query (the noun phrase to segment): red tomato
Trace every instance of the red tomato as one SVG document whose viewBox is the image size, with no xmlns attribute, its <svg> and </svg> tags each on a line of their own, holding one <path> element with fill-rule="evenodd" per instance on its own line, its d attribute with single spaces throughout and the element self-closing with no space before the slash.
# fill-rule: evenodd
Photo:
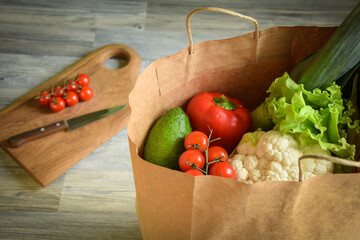
<svg viewBox="0 0 360 240">
<path fill-rule="evenodd" d="M 210 132 L 209 127 L 213 130 L 211 139 L 221 138 L 210 145 L 212 146 L 217 145 L 222 147 L 229 153 L 233 151 L 241 139 L 242 135 L 249 131 L 251 126 L 252 120 L 250 111 L 244 107 L 244 106 L 240 100 L 230 98 L 223 94 L 218 92 L 201 92 L 193 97 L 188 104 L 186 112 L 190 120 L 190 122 L 194 131 L 200 131 L 209 136 Z"/>
<path fill-rule="evenodd" d="M 185 173 L 195 176 L 201 176 L 205 174 L 200 171 L 201 170 L 194 169 L 190 169 L 185 172 Z"/>
<path fill-rule="evenodd" d="M 57 112 L 58 112 L 64 109 L 66 105 L 64 99 L 60 97 L 55 97 L 50 100 L 49 106 L 52 111 Z"/>
<path fill-rule="evenodd" d="M 51 94 L 47 91 L 45 91 L 38 95 L 41 98 L 37 98 L 37 102 L 41 105 L 44 106 L 48 106 L 49 104 L 50 99 L 50 95 L 48 94 Z"/>
<path fill-rule="evenodd" d="M 86 86 L 83 86 L 78 94 L 79 98 L 84 101 L 90 100 L 93 96 L 93 91 L 90 87 Z"/>
<path fill-rule="evenodd" d="M 203 152 L 207 149 L 208 139 L 207 135 L 202 132 L 198 131 L 193 131 L 186 136 L 184 141 L 184 145 L 186 149 L 198 149 Z"/>
<path fill-rule="evenodd" d="M 187 150 L 180 155 L 179 160 L 179 165 L 181 170 L 185 172 L 186 171 L 192 168 L 192 164 L 195 164 L 197 168 L 201 169 L 204 167 L 205 163 L 205 159 L 201 151 L 197 150 L 189 149 L 191 150 Z"/>
<path fill-rule="evenodd" d="M 211 165 L 214 165 L 210 168 L 209 173 L 209 175 L 219 176 L 221 177 L 235 179 L 235 171 L 229 162 L 218 162 L 213 164 Z"/>
<path fill-rule="evenodd" d="M 74 92 L 72 91 L 68 91 L 68 92 L 64 94 L 64 98 L 66 105 L 71 106 L 72 106 L 78 103 L 79 99 L 78 95 Z"/>
<path fill-rule="evenodd" d="M 210 163 L 216 160 L 220 160 L 222 162 L 227 162 L 228 160 L 228 155 L 227 151 L 223 148 L 219 146 L 213 146 L 208 149 L 208 162 Z M 211 166 L 216 163 L 212 163 L 214 164 L 208 165 Z"/>
<path fill-rule="evenodd" d="M 53 91 L 54 95 L 53 93 L 53 97 L 63 97 L 64 91 L 63 87 L 61 86 L 57 86 Z"/>
<path fill-rule="evenodd" d="M 76 92 L 78 89 L 78 84 L 72 80 L 68 81 L 70 82 L 67 82 L 65 91 L 67 92 L 71 91 Z"/>
<path fill-rule="evenodd" d="M 74 81 L 76 81 L 78 85 L 85 86 L 89 85 L 90 84 L 90 80 L 89 76 L 86 75 L 86 74 L 80 73 L 82 74 L 78 74 L 76 77 L 76 80 Z"/>
</svg>

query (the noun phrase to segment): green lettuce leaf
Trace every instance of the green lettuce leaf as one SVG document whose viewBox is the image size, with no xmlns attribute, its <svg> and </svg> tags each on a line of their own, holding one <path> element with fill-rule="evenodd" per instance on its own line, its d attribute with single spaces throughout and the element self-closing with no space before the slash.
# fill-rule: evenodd
<svg viewBox="0 0 360 240">
<path fill-rule="evenodd" d="M 348 143 L 346 139 L 347 138 L 346 129 L 351 128 L 359 128 L 358 124 L 355 124 L 350 117 L 354 110 L 351 105 L 342 99 L 342 95 L 340 87 L 334 83 L 324 90 L 316 89 L 309 91 L 305 89 L 303 84 L 298 84 L 291 79 L 286 72 L 282 77 L 277 78 L 272 84 L 268 90 L 269 96 L 265 101 L 264 106 L 267 113 L 271 119 L 274 125 L 273 129 L 286 133 L 295 134 L 302 145 L 318 143 L 322 148 L 330 151 L 339 157 L 353 160 L 355 153 L 355 146 Z"/>
</svg>

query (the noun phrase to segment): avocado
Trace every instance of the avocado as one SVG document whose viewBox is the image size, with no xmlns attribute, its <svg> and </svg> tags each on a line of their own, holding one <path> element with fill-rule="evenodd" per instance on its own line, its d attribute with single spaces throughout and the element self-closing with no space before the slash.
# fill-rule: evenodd
<svg viewBox="0 0 360 240">
<path fill-rule="evenodd" d="M 163 115 L 159 118 L 151 129 L 146 141 L 144 149 L 144 159 L 152 163 L 172 169 L 177 170 L 179 169 L 178 160 L 181 154 L 185 151 L 184 142 L 185 137 L 189 134 L 192 130 L 189 119 L 185 112 L 179 107 L 177 107 L 170 110 Z"/>
</svg>

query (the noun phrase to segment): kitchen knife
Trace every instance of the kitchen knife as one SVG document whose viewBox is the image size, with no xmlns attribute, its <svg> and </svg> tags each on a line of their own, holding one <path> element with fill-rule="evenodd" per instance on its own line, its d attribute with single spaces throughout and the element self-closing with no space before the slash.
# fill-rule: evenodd
<svg viewBox="0 0 360 240">
<path fill-rule="evenodd" d="M 9 146 L 13 147 L 17 147 L 25 143 L 41 137 L 44 137 L 57 132 L 68 129 L 70 131 L 86 125 L 93 122 L 101 119 L 119 111 L 123 109 L 129 105 L 123 105 L 105 109 L 83 115 L 71 119 L 59 121 L 55 123 L 45 126 L 16 135 L 9 138 L 8 141 Z"/>
</svg>

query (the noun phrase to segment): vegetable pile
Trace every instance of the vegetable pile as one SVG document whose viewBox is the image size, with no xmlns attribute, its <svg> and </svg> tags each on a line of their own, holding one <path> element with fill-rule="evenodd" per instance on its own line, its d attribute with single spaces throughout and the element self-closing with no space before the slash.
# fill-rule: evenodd
<svg viewBox="0 0 360 240">
<path fill-rule="evenodd" d="M 251 113 L 239 100 L 231 98 L 219 92 L 200 92 L 192 98 L 187 107 L 186 113 L 179 107 L 174 108 L 169 110 L 156 121 L 149 134 L 146 141 L 144 151 L 144 158 L 148 161 L 155 164 L 176 170 L 180 170 L 187 173 L 195 176 L 202 175 L 213 175 L 228 178 L 235 178 L 235 171 L 228 161 L 228 152 L 233 150 L 241 139 L 242 135 L 249 131 L 251 126 Z"/>
<path fill-rule="evenodd" d="M 324 46 L 296 65 L 289 73 L 287 72 L 273 81 L 267 92 L 268 96 L 260 106 L 251 112 L 238 100 L 217 92 L 201 92 L 191 98 L 185 112 L 189 120 L 192 131 L 185 136 L 176 140 L 184 141 L 184 147 L 177 149 L 177 155 L 167 160 L 177 164 L 177 169 L 195 176 L 210 175 L 232 178 L 245 183 L 255 183 L 265 181 L 301 181 L 320 174 L 347 173 L 355 173 L 355 168 L 350 166 L 352 161 L 358 160 L 360 151 L 355 151 L 360 147 L 359 92 L 358 76 L 360 63 L 360 2 L 336 30 Z M 213 150 L 216 146 L 218 150 L 217 156 L 213 156 Z M 158 144 L 163 145 L 162 137 L 158 137 Z M 334 157 L 340 158 L 345 161 L 333 161 Z M 214 140 L 209 139 L 214 136 Z"/>
<path fill-rule="evenodd" d="M 70 80 L 65 80 L 62 85 L 53 86 L 51 91 L 43 91 L 39 92 L 35 98 L 40 105 L 44 106 L 48 106 L 52 111 L 57 112 L 61 111 L 67 106 L 72 106 L 78 104 L 79 100 L 86 101 L 90 100 L 93 96 L 93 90 L 89 87 L 90 81 L 90 77 L 83 73 L 80 73 Z"/>
</svg>

